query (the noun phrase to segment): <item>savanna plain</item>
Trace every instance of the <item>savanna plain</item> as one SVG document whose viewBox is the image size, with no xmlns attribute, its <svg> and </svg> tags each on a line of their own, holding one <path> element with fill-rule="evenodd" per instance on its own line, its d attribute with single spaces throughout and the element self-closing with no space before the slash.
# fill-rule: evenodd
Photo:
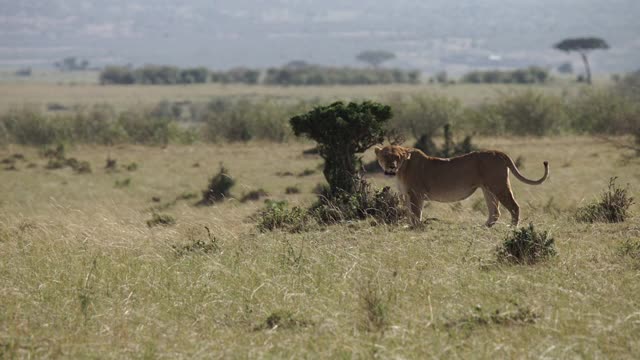
<svg viewBox="0 0 640 360">
<path fill-rule="evenodd" d="M 599 198 L 613 177 L 633 194 L 639 190 L 640 158 L 632 151 L 615 145 L 628 139 L 617 136 L 614 142 L 588 135 L 560 134 L 551 136 L 475 136 L 474 141 L 479 148 L 502 150 L 518 161 L 525 177 L 540 178 L 544 160 L 550 161 L 550 179 L 540 186 L 528 186 L 511 177 L 515 195 L 521 207 L 521 225 L 533 224 L 553 237 L 557 255 L 536 264 L 513 264 L 497 261 L 497 249 L 513 231 L 507 211 L 493 228 L 485 228 L 486 208 L 480 191 L 461 203 L 428 203 L 422 226 L 380 224 L 368 219 L 318 227 L 306 232 L 260 231 L 256 224 L 264 199 L 285 200 L 292 206 L 308 207 L 317 197 L 313 189 L 323 181 L 321 157 L 302 152 L 314 146 L 313 142 L 292 138 L 282 142 L 263 141 L 174 144 L 160 146 L 71 144 L 65 147 L 66 156 L 90 163 L 91 173 L 48 168 L 43 147 L 9 144 L 0 147 L 0 159 L 14 159 L 0 171 L 0 358 L 529 358 L 636 358 L 640 350 L 640 251 L 628 248 L 640 241 L 638 206 L 632 204 L 629 218 L 619 223 L 579 222 L 575 210 Z M 194 205 L 222 162 L 236 182 L 229 198 L 212 206 Z M 61 96 L 68 87 L 52 85 L 16 85 L 22 97 L 12 99 L 11 105 L 41 101 L 27 90 Z M 448 88 L 430 87 L 428 91 L 461 91 L 462 102 L 504 89 L 480 85 Z M 371 173 L 367 177 L 374 187 L 395 186 L 394 179 Z M 267 194 L 256 201 L 239 201 L 244 195 L 261 188 Z M 125 89 L 145 97 L 145 88 L 132 86 Z M 295 96 L 295 88 L 280 90 L 280 96 Z M 366 162 L 375 158 L 371 150 L 363 155 Z M 157 91 L 181 91 L 182 87 L 167 87 Z M 313 95 L 314 88 L 304 88 L 299 92 Z M 153 221 L 154 216 L 163 215 L 168 221 Z M 118 161 L 105 169 L 107 158 Z M 246 86 L 241 92 L 262 91 Z M 104 91 L 92 84 L 87 91 Z M 208 97 L 203 87 L 196 96 Z M 74 101 L 72 96 L 54 101 Z"/>
</svg>

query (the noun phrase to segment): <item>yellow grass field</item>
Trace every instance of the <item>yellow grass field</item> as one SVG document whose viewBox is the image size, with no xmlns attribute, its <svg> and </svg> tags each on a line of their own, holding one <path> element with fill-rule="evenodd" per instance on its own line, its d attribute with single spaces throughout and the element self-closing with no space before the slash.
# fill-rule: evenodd
<svg viewBox="0 0 640 360">
<path fill-rule="evenodd" d="M 581 86 L 561 80 L 545 85 L 537 85 L 533 86 L 496 84 L 490 85 L 462 84 L 450 85 L 389 85 L 367 86 L 291 86 L 285 87 L 254 85 L 225 85 L 215 84 L 193 85 L 162 85 L 103 86 L 96 84 L 82 84 L 76 85 L 44 83 L 14 83 L 0 82 L 0 111 L 5 111 L 13 107 L 20 107 L 27 105 L 44 108 L 47 104 L 59 104 L 67 107 L 80 106 L 88 106 L 96 104 L 109 104 L 121 109 L 142 106 L 152 106 L 164 100 L 177 101 L 205 102 L 217 97 L 232 97 L 255 98 L 269 97 L 295 100 L 305 100 L 320 99 L 329 101 L 339 99 L 383 99 L 391 97 L 430 93 L 444 95 L 459 99 L 464 105 L 472 105 L 491 100 L 501 95 L 528 89 L 532 89 L 555 95 L 575 94 Z"/>
<path fill-rule="evenodd" d="M 515 195 L 521 206 L 521 224 L 531 223 L 554 236 L 558 256 L 535 265 L 510 265 L 497 262 L 495 251 L 511 231 L 507 212 L 493 229 L 484 228 L 484 203 L 480 192 L 457 204 L 429 204 L 424 211 L 431 220 L 421 227 L 371 225 L 367 220 L 331 226 L 305 233 L 258 232 L 254 215 L 263 205 L 262 201 L 240 203 L 242 194 L 263 187 L 274 200 L 286 199 L 290 205 L 308 206 L 314 201 L 313 186 L 323 181 L 319 157 L 301 155 L 312 143 L 262 143 L 150 147 L 127 145 L 117 147 L 79 146 L 67 148 L 67 156 L 91 163 L 92 174 L 76 174 L 68 168 L 49 170 L 38 149 L 10 145 L 0 149 L 0 160 L 18 153 L 25 157 L 15 161 L 16 170 L 0 170 L 0 358 L 416 358 L 600 358 L 633 359 L 640 355 L 640 259 L 622 251 L 625 242 L 640 239 L 639 205 L 633 205 L 631 218 L 621 224 L 585 224 L 574 220 L 575 209 L 597 198 L 614 175 L 636 195 L 640 184 L 640 160 L 634 154 L 593 138 L 564 136 L 555 138 L 482 138 L 475 141 L 483 148 L 499 149 L 522 161 L 522 174 L 533 179 L 543 174 L 542 160 L 550 161 L 551 178 L 541 186 L 526 186 L 512 177 Z M 130 94 L 126 87 L 60 87 L 49 85 L 0 85 L 1 108 L 16 102 L 118 102 L 129 105 L 170 97 L 203 98 L 217 94 L 250 94 L 251 88 L 219 87 L 159 87 Z M 195 199 L 181 200 L 181 195 L 202 192 L 222 161 L 236 181 L 231 200 L 209 207 L 194 207 Z M 154 211 L 173 216 L 176 225 L 148 227 Z M 292 88 L 263 90 L 282 97 L 311 90 Z M 377 175 L 370 177 L 375 186 L 394 185 L 393 180 Z M 107 157 L 117 160 L 117 171 L 104 170 Z M 298 186 L 301 194 L 285 195 L 287 186 Z M 341 88 L 330 96 L 348 96 L 349 88 Z M 137 169 L 131 172 L 122 166 L 136 162 Z M 297 176 L 306 169 L 316 170 L 311 176 Z M 374 86 L 366 96 L 382 95 Z M 293 176 L 276 175 L 289 170 Z"/>
</svg>

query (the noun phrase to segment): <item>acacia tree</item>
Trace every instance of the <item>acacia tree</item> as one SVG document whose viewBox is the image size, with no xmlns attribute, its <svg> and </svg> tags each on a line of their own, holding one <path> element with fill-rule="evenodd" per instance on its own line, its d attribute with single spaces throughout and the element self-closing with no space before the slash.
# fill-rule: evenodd
<svg viewBox="0 0 640 360">
<path fill-rule="evenodd" d="M 589 62 L 587 56 L 590 51 L 600 49 L 604 50 L 609 48 L 609 46 L 604 39 L 593 37 L 586 38 L 572 38 L 566 39 L 554 45 L 554 48 L 560 50 L 567 52 L 578 52 L 580 55 L 584 64 L 586 73 L 586 80 L 588 84 L 591 84 L 591 72 Z"/>
<path fill-rule="evenodd" d="M 391 108 L 376 102 L 367 101 L 360 103 L 349 102 L 351 103 L 336 102 L 328 106 L 319 106 L 305 114 L 296 116 L 290 119 L 290 123 L 296 136 L 306 136 L 316 141 L 320 156 L 325 160 L 323 173 L 330 187 L 331 194 L 335 195 L 342 191 L 350 194 L 354 193 L 358 162 L 355 154 L 362 153 L 372 146 L 383 142 L 386 134 L 384 127 L 385 123 L 392 117 Z"/>
<path fill-rule="evenodd" d="M 378 68 L 380 64 L 387 61 L 395 58 L 395 54 L 391 52 L 382 50 L 368 50 L 360 53 L 356 56 L 357 60 L 367 63 L 371 65 L 375 68 Z"/>
</svg>

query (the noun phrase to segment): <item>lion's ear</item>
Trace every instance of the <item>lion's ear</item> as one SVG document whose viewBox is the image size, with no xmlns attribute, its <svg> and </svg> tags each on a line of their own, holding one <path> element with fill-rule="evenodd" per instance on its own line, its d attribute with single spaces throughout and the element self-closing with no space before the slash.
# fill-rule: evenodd
<svg viewBox="0 0 640 360">
<path fill-rule="evenodd" d="M 378 154 L 382 149 L 382 147 L 378 146 L 377 145 L 374 149 L 376 155 L 378 155 Z"/>
</svg>

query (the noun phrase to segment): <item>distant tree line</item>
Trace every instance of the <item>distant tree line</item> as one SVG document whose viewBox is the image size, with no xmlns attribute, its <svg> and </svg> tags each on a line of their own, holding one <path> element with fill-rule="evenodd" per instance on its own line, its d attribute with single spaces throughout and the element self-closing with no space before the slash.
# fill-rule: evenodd
<svg viewBox="0 0 640 360">
<path fill-rule="evenodd" d="M 156 84 L 160 85 L 183 84 L 212 83 L 232 83 L 255 84 L 262 83 L 272 85 L 359 85 L 405 83 L 418 83 L 420 79 L 420 72 L 395 69 L 366 69 L 309 65 L 303 62 L 296 61 L 279 68 L 271 68 L 267 70 L 263 79 L 261 80 L 262 72 L 258 69 L 238 68 L 225 71 L 211 71 L 205 67 L 189 68 L 183 69 L 173 66 L 146 65 L 139 68 L 135 68 L 128 66 L 107 66 L 100 74 L 100 84 Z"/>
<path fill-rule="evenodd" d="M 532 66 L 525 69 L 507 70 L 499 70 L 477 71 L 470 72 L 464 75 L 461 80 L 462 82 L 471 83 L 512 83 L 521 84 L 544 83 L 549 79 L 549 73 L 546 69 L 534 66 Z"/>
<path fill-rule="evenodd" d="M 397 69 L 385 69 L 377 68 L 367 69 L 344 67 L 333 67 L 314 65 L 304 65 L 302 66 L 286 66 L 279 68 L 272 68 L 268 69 L 264 82 L 265 84 L 276 85 L 365 85 L 398 83 L 415 84 L 420 82 L 420 71 L 409 71 Z"/>
</svg>

